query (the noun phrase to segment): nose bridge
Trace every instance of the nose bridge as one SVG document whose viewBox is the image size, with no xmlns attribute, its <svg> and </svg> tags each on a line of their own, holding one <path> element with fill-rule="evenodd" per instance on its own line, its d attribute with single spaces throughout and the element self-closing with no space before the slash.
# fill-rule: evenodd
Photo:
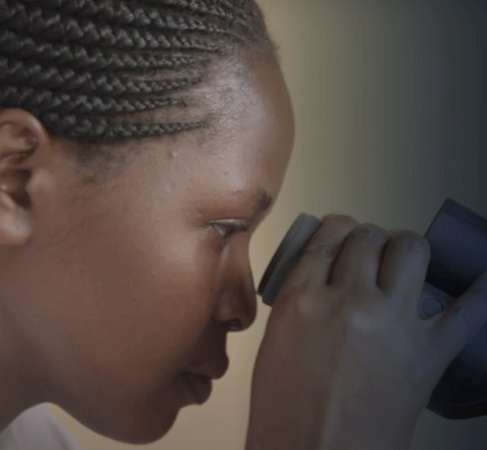
<svg viewBox="0 0 487 450">
<path fill-rule="evenodd" d="M 220 322 L 224 322 L 228 324 L 230 331 L 239 331 L 247 329 L 254 321 L 256 316 L 257 306 L 256 292 L 248 254 L 248 252 L 241 252 L 241 255 L 234 255 L 229 259 L 229 263 L 226 269 L 223 282 L 224 286 L 218 305 L 217 318 Z"/>
</svg>

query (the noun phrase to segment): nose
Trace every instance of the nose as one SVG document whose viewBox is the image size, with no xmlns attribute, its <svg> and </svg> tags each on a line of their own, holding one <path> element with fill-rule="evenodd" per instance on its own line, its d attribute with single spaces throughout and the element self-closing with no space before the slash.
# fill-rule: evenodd
<svg viewBox="0 0 487 450">
<path fill-rule="evenodd" d="M 223 283 L 223 289 L 219 298 L 217 307 L 215 313 L 215 317 L 218 322 L 225 324 L 229 331 L 242 331 L 250 327 L 256 318 L 257 304 L 256 292 L 252 273 L 248 256 L 240 260 L 236 260 L 229 264 L 225 273 Z"/>
</svg>

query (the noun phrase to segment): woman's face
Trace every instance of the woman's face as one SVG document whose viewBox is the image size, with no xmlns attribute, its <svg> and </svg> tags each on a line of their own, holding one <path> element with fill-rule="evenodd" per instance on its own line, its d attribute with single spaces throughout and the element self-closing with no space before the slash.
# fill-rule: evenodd
<svg viewBox="0 0 487 450">
<path fill-rule="evenodd" d="M 228 363 L 225 347 L 227 333 L 239 325 L 245 330 L 255 320 L 256 298 L 249 260 L 249 240 L 279 192 L 292 149 L 294 134 L 293 114 L 287 90 L 279 68 L 260 61 L 255 68 L 222 63 L 217 81 L 198 90 L 199 99 L 208 107 L 193 110 L 196 115 L 210 112 L 214 120 L 214 128 L 147 140 L 141 153 L 130 162 L 124 171 L 95 186 L 89 186 L 80 191 L 77 183 L 67 178 L 60 163 L 49 165 L 54 180 L 49 195 L 38 202 L 31 243 L 2 270 L 2 279 L 10 280 L 5 291 L 11 294 L 5 303 L 34 347 L 39 362 L 38 373 L 51 402 L 56 403 L 86 426 L 105 436 L 125 442 L 146 443 L 159 439 L 172 425 L 181 407 L 193 403 L 182 376 L 184 372 L 202 373 L 215 378 L 222 376 Z"/>
</svg>

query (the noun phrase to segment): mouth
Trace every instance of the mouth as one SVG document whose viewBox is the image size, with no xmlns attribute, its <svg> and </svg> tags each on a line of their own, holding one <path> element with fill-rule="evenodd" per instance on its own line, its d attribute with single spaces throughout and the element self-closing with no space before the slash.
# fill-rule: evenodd
<svg viewBox="0 0 487 450">
<path fill-rule="evenodd" d="M 204 375 L 187 372 L 184 372 L 181 377 L 183 380 L 186 388 L 193 402 L 200 405 L 206 402 L 209 398 L 211 394 L 212 390 L 212 382 L 210 378 Z"/>
</svg>

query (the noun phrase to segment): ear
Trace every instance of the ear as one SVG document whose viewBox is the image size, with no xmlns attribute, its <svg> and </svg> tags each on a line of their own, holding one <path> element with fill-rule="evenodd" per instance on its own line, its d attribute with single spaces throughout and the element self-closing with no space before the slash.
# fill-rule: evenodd
<svg viewBox="0 0 487 450">
<path fill-rule="evenodd" d="M 30 214 L 30 198 L 26 186 L 32 174 L 32 167 L 25 166 L 24 161 L 45 150 L 47 146 L 51 145 L 51 139 L 47 131 L 37 118 L 26 110 L 14 108 L 0 110 L 0 245 L 14 246 L 23 245 L 28 241 L 32 233 L 32 218 Z"/>
</svg>

